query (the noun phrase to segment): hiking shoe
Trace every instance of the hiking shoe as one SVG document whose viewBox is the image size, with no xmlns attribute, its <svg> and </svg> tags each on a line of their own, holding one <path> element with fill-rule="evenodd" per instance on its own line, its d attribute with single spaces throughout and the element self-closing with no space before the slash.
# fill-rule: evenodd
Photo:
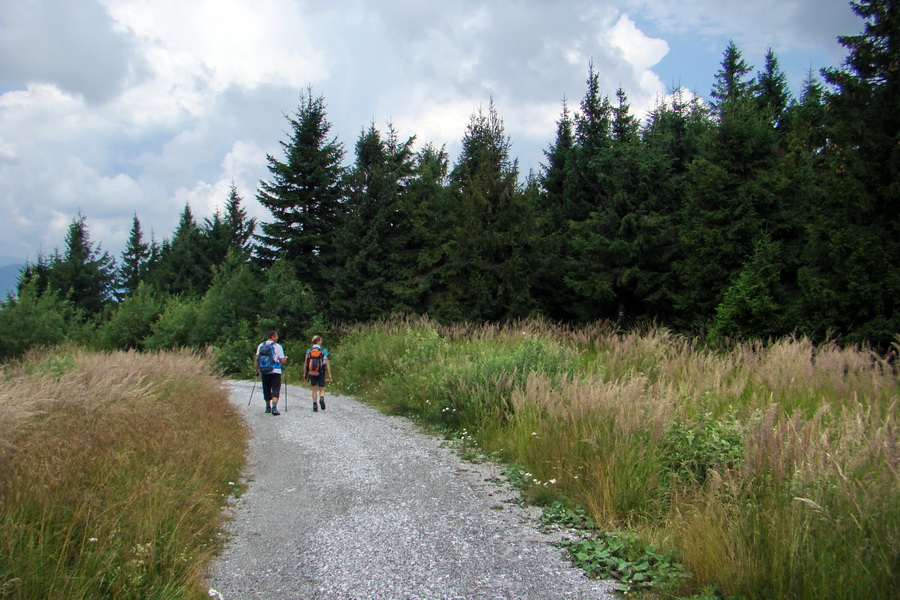
<svg viewBox="0 0 900 600">
<path fill-rule="evenodd" d="M 266 404 L 265 413 L 271 413 L 272 411 L 271 406 Z"/>
<path fill-rule="evenodd" d="M 277 407 L 273 407 L 272 406 L 271 413 L 273 416 L 277 416 L 281 414 L 278 410 Z"/>
<path fill-rule="evenodd" d="M 318 412 L 318 410 L 319 408 L 317 403 L 315 402 L 313 402 L 313 412 Z"/>
<path fill-rule="evenodd" d="M 324 397 L 321 397 L 319 401 L 319 404 L 322 410 L 324 411 L 326 408 L 325 400 Z"/>
</svg>

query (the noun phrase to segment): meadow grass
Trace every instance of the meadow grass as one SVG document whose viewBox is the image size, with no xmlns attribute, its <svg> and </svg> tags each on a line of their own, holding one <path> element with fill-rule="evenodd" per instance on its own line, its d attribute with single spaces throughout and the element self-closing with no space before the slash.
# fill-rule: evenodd
<svg viewBox="0 0 900 600">
<path fill-rule="evenodd" d="M 409 414 L 450 434 L 476 440 L 481 449 L 527 469 L 531 477 L 525 496 L 548 502 L 548 495 L 585 509 L 603 529 L 625 531 L 675 553 L 690 573 L 676 594 L 704 593 L 727 598 L 888 598 L 896 593 L 900 560 L 900 447 L 897 418 L 900 380 L 890 361 L 867 350 L 792 338 L 714 350 L 660 328 L 620 332 L 603 323 L 577 330 L 534 320 L 499 326 L 441 326 L 426 320 L 399 319 L 360 327 L 344 336 L 335 353 L 341 376 L 351 389 L 394 412 Z"/>
<path fill-rule="evenodd" d="M 74 348 L 34 349 L 20 361 L 3 366 L 0 376 L 0 532 L 0 598 L 25 599 L 149 598 L 168 599 L 207 597 L 203 571 L 217 547 L 224 500 L 240 487 L 236 485 L 245 456 L 246 433 L 221 384 L 202 357 L 186 351 L 154 354 L 96 353 Z"/>
</svg>

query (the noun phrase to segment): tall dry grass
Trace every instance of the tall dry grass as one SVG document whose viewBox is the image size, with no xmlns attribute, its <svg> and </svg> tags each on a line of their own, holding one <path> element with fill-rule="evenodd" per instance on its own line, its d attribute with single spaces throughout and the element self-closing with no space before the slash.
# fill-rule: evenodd
<svg viewBox="0 0 900 600">
<path fill-rule="evenodd" d="M 227 393 L 204 359 L 190 352 L 147 354 L 124 353 L 100 354 L 74 348 L 34 349 L 23 360 L 3 367 L 0 383 L 0 532 L 0 598 L 204 598 L 203 567 L 215 549 L 222 504 L 236 482 L 244 457 L 246 435 L 239 418 L 227 400 Z"/>
<path fill-rule="evenodd" d="M 766 344 L 750 343 L 716 351 L 659 327 L 620 333 L 604 323 L 577 330 L 540 321 L 497 326 L 440 326 L 428 321 L 406 321 L 375 324 L 347 336 L 340 350 L 343 374 L 399 412 L 411 412 L 442 427 L 464 429 L 486 449 L 525 466 L 544 489 L 550 481 L 558 496 L 589 509 L 593 519 L 611 529 L 626 528 L 666 548 L 675 549 L 692 574 L 683 593 L 713 588 L 727 598 L 833 598 L 892 597 L 897 591 L 900 568 L 900 445 L 897 427 L 900 378 L 890 362 L 868 350 L 789 338 Z"/>
</svg>

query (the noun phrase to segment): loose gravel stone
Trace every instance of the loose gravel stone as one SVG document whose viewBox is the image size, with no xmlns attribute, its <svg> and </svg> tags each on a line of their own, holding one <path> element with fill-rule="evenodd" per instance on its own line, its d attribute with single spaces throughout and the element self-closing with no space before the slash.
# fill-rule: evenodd
<svg viewBox="0 0 900 600">
<path fill-rule="evenodd" d="M 613 599 L 610 583 L 587 579 L 537 527 L 537 510 L 518 506 L 516 492 L 498 481 L 499 469 L 494 463 L 475 464 L 464 461 L 439 438 L 421 433 L 407 419 L 387 416 L 348 397 L 329 395 L 327 410 L 313 413 L 308 389 L 291 386 L 288 390 L 289 409 L 276 417 L 265 413 L 259 385 L 248 409 L 253 382 L 229 382 L 232 402 L 243 411 L 251 433 L 251 459 L 246 477 L 249 488 L 232 506 L 225 549 L 209 573 L 210 596 L 227 600 L 301 600 Z"/>
</svg>

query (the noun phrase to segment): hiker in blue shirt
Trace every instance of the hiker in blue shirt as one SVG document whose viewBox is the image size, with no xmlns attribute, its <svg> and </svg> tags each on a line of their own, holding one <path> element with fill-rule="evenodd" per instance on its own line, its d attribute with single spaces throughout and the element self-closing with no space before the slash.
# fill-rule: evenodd
<svg viewBox="0 0 900 600">
<path fill-rule="evenodd" d="M 267 339 L 257 347 L 255 364 L 257 377 L 261 375 L 263 394 L 266 405 L 265 412 L 276 416 L 280 415 L 277 406 L 280 394 L 282 367 L 286 364 L 287 360 L 282 346 L 277 343 L 278 333 L 272 330 L 267 333 Z M 260 356 L 265 356 L 265 366 L 261 366 Z"/>
<path fill-rule="evenodd" d="M 317 335 L 312 338 L 313 346 L 307 350 L 304 362 L 304 378 L 308 379 L 311 385 L 312 393 L 313 411 L 316 412 L 320 409 L 325 410 L 326 406 L 324 392 L 326 376 L 329 383 L 332 379 L 327 349 L 321 347 L 322 337 Z"/>
</svg>

